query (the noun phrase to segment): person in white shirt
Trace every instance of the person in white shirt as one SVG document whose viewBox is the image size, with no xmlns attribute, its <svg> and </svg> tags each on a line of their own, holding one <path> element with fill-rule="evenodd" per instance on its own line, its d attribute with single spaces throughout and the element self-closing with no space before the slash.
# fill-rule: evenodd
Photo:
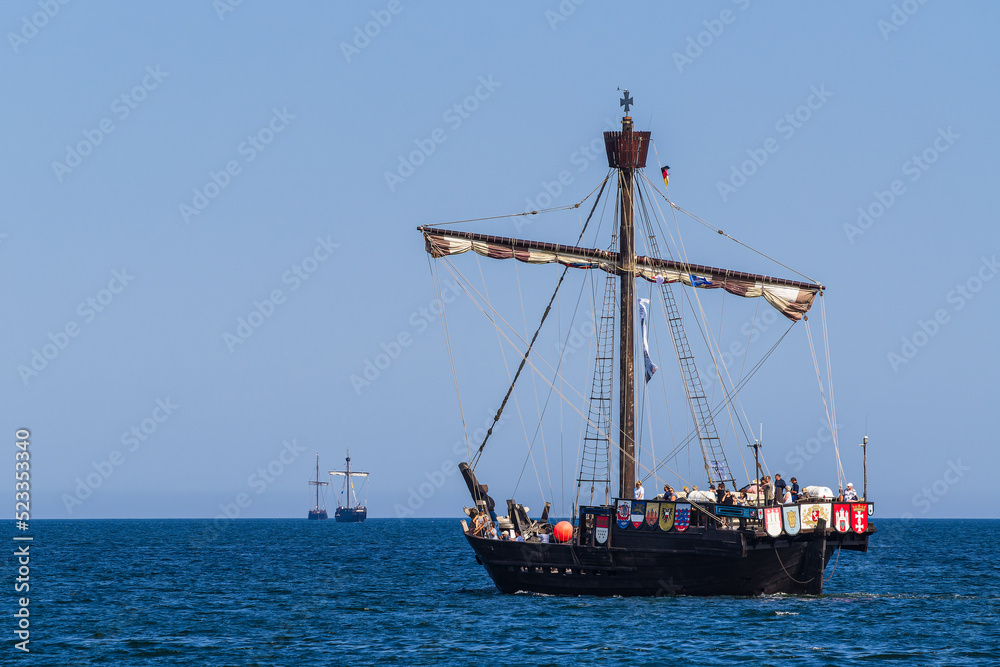
<svg viewBox="0 0 1000 667">
<path fill-rule="evenodd" d="M 856 501 L 859 499 L 857 493 L 853 487 L 853 483 L 848 483 L 847 488 L 844 494 L 844 501 Z"/>
<path fill-rule="evenodd" d="M 641 481 L 637 481 L 635 490 L 634 495 L 634 499 L 639 500 L 644 499 L 644 490 Z"/>
</svg>

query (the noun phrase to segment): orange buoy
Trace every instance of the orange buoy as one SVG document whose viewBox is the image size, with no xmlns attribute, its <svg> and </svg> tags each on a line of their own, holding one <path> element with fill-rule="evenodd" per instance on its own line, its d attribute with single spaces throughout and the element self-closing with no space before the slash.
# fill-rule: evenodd
<svg viewBox="0 0 1000 667">
<path fill-rule="evenodd" d="M 565 520 L 558 522 L 554 528 L 554 537 L 557 542 L 567 542 L 572 539 L 573 533 L 573 528 L 571 523 Z"/>
</svg>

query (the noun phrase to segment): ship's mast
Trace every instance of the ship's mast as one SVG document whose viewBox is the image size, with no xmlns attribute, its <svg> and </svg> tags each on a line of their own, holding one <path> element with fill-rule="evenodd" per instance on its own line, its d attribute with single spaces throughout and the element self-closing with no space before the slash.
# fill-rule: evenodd
<svg viewBox="0 0 1000 667">
<path fill-rule="evenodd" d="M 610 167 L 619 171 L 620 209 L 619 245 L 621 270 L 620 279 L 620 339 L 619 350 L 620 372 L 619 447 L 619 498 L 631 498 L 635 484 L 635 465 L 634 348 L 634 315 L 633 308 L 636 259 L 634 237 L 634 213 L 635 169 L 645 167 L 650 132 L 634 132 L 632 119 L 628 114 L 632 99 L 626 89 L 620 103 L 625 109 L 621 132 L 604 132 L 605 142 Z"/>
<path fill-rule="evenodd" d="M 346 478 L 345 476 L 347 487 L 347 499 L 348 507 L 354 507 L 351 503 L 351 494 L 353 487 L 351 478 L 350 461 L 349 449 L 347 450 L 346 465 Z"/>
<path fill-rule="evenodd" d="M 319 507 L 319 487 L 327 485 L 328 483 L 319 481 L 319 477 L 318 452 L 316 458 L 316 480 L 308 483 L 316 486 L 316 503 L 315 507 L 318 511 Z"/>
<path fill-rule="evenodd" d="M 347 496 L 346 506 L 341 504 L 342 500 L 338 500 L 338 507 L 352 507 L 352 492 L 354 492 L 352 476 L 367 477 L 370 473 L 363 471 L 352 471 L 350 466 L 351 458 L 348 449 L 346 459 L 346 471 L 333 470 L 329 472 L 332 475 L 343 475 L 345 478 L 345 485 Z M 357 504 L 357 494 L 353 493 L 354 499 L 354 503 Z"/>
<path fill-rule="evenodd" d="M 620 277 L 620 406 L 619 414 L 620 432 L 620 496 L 626 498 L 631 496 L 635 481 L 634 430 L 634 339 L 633 322 L 634 276 L 633 272 L 635 263 L 634 244 L 634 168 L 621 166 L 619 170 L 620 210 L 620 225 L 619 236 L 623 273 Z M 622 140 L 632 134 L 632 121 L 627 115 L 622 121 Z"/>
</svg>

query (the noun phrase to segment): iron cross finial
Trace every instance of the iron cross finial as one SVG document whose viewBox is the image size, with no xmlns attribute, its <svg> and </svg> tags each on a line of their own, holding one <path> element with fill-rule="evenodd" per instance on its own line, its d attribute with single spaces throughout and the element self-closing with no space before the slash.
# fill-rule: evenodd
<svg viewBox="0 0 1000 667">
<path fill-rule="evenodd" d="M 628 115 L 629 111 L 629 107 L 634 104 L 633 99 L 629 94 L 629 92 L 627 89 L 624 91 L 624 95 L 620 101 L 620 106 L 624 106 L 625 114 Z"/>
</svg>

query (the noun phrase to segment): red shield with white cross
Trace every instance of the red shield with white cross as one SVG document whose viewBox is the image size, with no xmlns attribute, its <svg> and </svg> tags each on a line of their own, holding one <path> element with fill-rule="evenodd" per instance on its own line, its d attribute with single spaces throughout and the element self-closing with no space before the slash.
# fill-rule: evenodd
<svg viewBox="0 0 1000 667">
<path fill-rule="evenodd" d="M 860 534 L 867 532 L 868 522 L 868 508 L 867 504 L 853 504 L 852 506 L 851 527 L 855 532 Z"/>
</svg>

